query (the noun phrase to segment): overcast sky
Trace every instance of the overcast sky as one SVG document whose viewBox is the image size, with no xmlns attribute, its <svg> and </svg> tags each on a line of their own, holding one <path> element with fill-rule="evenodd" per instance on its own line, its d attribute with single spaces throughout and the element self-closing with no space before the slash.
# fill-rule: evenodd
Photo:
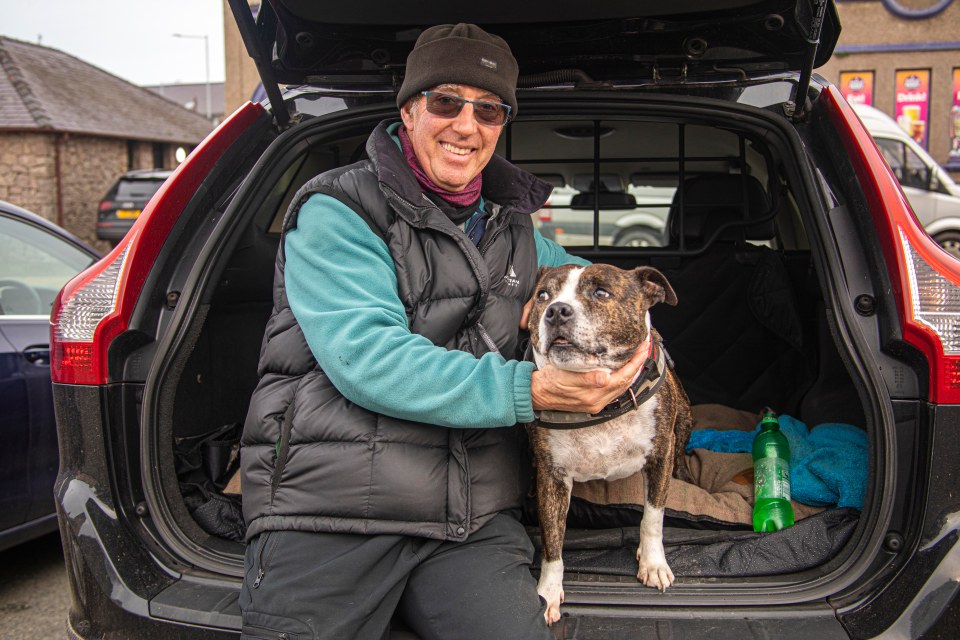
<svg viewBox="0 0 960 640">
<path fill-rule="evenodd" d="M 0 35 L 57 49 L 136 84 L 143 85 L 186 83 L 202 83 L 206 81 L 204 38 L 174 38 L 173 33 L 208 37 L 210 82 L 222 82 L 224 78 L 223 0 L 95 0 L 88 2 L 73 0 L 0 0 Z"/>
</svg>

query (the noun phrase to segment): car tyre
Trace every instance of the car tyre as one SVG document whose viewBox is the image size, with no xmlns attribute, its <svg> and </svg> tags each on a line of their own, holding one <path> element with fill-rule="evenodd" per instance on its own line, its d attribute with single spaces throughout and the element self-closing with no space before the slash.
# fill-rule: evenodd
<svg viewBox="0 0 960 640">
<path fill-rule="evenodd" d="M 954 257 L 960 259 L 960 231 L 945 231 L 934 236 L 934 238 L 939 245 Z"/>
<path fill-rule="evenodd" d="M 654 229 L 647 227 L 630 227 L 620 232 L 615 238 L 613 244 L 620 247 L 658 247 L 663 245 L 662 238 L 662 234 Z"/>
</svg>

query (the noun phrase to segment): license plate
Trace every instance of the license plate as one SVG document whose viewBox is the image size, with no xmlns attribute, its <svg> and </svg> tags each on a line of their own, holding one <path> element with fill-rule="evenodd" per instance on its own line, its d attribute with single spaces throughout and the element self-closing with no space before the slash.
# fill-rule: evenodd
<svg viewBox="0 0 960 640">
<path fill-rule="evenodd" d="M 116 213 L 117 217 L 121 219 L 134 219 L 138 217 L 142 210 L 136 209 L 119 209 Z"/>
</svg>

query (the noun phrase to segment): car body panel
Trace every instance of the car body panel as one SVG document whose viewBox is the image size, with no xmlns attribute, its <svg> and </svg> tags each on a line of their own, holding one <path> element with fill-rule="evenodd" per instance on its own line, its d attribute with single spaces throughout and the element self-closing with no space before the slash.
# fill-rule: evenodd
<svg viewBox="0 0 960 640">
<path fill-rule="evenodd" d="M 53 487 L 59 462 L 49 365 L 49 310 L 56 293 L 65 281 L 97 259 L 97 252 L 71 234 L 34 214 L 0 201 L 0 242 L 4 256 L 0 263 L 0 304 L 7 298 L 6 284 L 17 286 L 10 288 L 11 303 L 0 309 L 0 431 L 0 550 L 56 529 Z"/>
<path fill-rule="evenodd" d="M 312 79 L 322 77 L 327 82 L 357 82 L 362 75 L 399 74 L 421 28 L 435 24 L 466 22 L 478 24 L 507 39 L 525 75 L 561 68 L 580 68 L 596 80 L 608 80 L 630 65 L 635 76 L 639 65 L 687 66 L 688 72 L 717 74 L 720 67 L 761 65 L 769 69 L 796 70 L 823 64 L 830 56 L 839 34 L 839 22 L 832 3 L 823 3 L 819 17 L 816 4 L 802 0 L 702 0 L 684 3 L 641 3 L 609 0 L 585 6 L 535 2 L 522 5 L 498 1 L 464 6 L 441 2 L 420 2 L 414 18 L 407 7 L 371 1 L 332 4 L 306 0 L 281 0 L 261 5 L 260 24 L 276 23 L 276 31 L 261 30 L 261 43 L 248 43 L 267 51 L 277 49 L 271 70 L 282 84 L 313 84 Z M 815 59 L 808 60 L 809 40 L 817 15 L 823 26 Z"/>
<path fill-rule="evenodd" d="M 4 407 L 0 415 L 0 431 L 3 435 L 3 445 L 0 449 L 0 486 L 4 487 L 0 495 L 0 530 L 10 529 L 23 523 L 31 504 L 30 477 L 28 461 L 31 416 L 27 394 L 27 386 L 21 375 L 21 356 L 0 331 L 0 406 Z"/>
<path fill-rule="evenodd" d="M 319 171 L 363 159 L 363 142 L 375 122 L 395 115 L 394 91 L 403 73 L 402 60 L 425 25 L 450 20 L 474 20 L 505 36 L 516 48 L 524 71 L 557 71 L 561 61 L 594 77 L 530 79 L 518 92 L 522 113 L 507 131 L 573 117 L 595 124 L 610 120 L 703 127 L 738 137 L 741 149 L 718 160 L 725 174 L 771 180 L 773 154 L 783 163 L 777 173 L 806 235 L 789 247 L 809 261 L 799 271 L 805 286 L 823 295 L 802 311 L 822 313 L 822 322 L 801 338 L 826 343 L 872 427 L 868 500 L 855 536 L 839 555 L 814 568 L 771 575 L 683 578 L 665 594 L 641 587 L 630 577 L 571 574 L 556 637 L 611 639 L 653 634 L 714 638 L 777 637 L 870 638 L 892 630 L 919 638 L 952 599 L 960 472 L 960 407 L 939 402 L 944 372 L 937 369 L 939 343 L 906 312 L 909 288 L 900 261 L 904 231 L 921 234 L 891 173 L 835 87 L 816 77 L 806 94 L 810 118 L 798 118 L 793 98 L 814 61 L 830 53 L 839 29 L 832 3 L 730 1 L 725 7 L 754 25 L 725 35 L 722 15 L 683 13 L 721 4 L 643 4 L 638 20 L 636 3 L 601 3 L 590 8 L 596 21 L 582 18 L 583 7 L 537 7 L 423 5 L 410 25 L 408 7 L 275 1 L 261 4 L 255 28 L 240 26 L 250 52 L 257 60 L 271 104 L 246 104 L 215 130 L 168 181 L 109 257 L 63 289 L 61 301 L 104 272 L 105 264 L 121 264 L 116 305 L 96 329 L 94 366 L 53 385 L 62 457 L 56 493 L 71 590 L 70 633 L 76 638 L 125 637 L 140 632 L 153 638 L 236 637 L 240 631 L 239 590 L 243 573 L 243 545 L 200 531 L 177 486 L 173 447 L 178 427 L 214 418 L 243 421 L 248 381 L 230 359 L 245 346 L 245 370 L 255 371 L 256 321 L 268 317 L 277 291 L 272 279 L 282 214 L 299 186 Z M 569 209 L 590 219 L 584 257 L 641 264 L 700 259 L 694 248 L 596 246 L 593 225 L 612 212 L 611 228 L 664 227 L 656 213 L 668 214 L 666 198 L 653 200 L 653 221 L 644 208 L 607 209 L 601 196 Z M 533 136 L 535 174 L 555 168 L 578 174 L 584 161 L 546 157 L 554 138 Z M 692 158 L 686 169 L 700 173 L 709 135 L 693 135 L 676 147 Z M 606 170 L 598 135 L 588 142 L 594 177 Z M 618 166 L 650 160 L 648 147 L 615 157 Z M 252 20 L 246 0 L 228 0 L 239 21 Z M 277 79 L 313 84 L 279 94 Z M 732 262 L 748 264 L 750 253 L 737 244 Z M 814 41 L 818 17 L 826 22 L 821 48 Z M 226 359 L 213 357 L 215 340 L 226 341 Z M 522 23 L 525 16 L 542 26 L 539 35 Z M 842 383 L 818 379 L 827 394 Z M 242 311 L 217 317 L 218 304 Z M 722 287 L 710 281 L 707 294 L 720 295 Z M 342 56 L 325 57 L 336 40 Z M 706 331 L 701 346 L 721 341 Z M 754 157 L 743 149 L 760 139 Z M 647 145 L 668 149 L 652 136 Z"/>
</svg>

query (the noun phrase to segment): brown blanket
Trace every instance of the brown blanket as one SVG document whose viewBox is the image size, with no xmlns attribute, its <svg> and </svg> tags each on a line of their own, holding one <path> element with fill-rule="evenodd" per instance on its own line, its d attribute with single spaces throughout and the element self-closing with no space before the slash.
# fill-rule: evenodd
<svg viewBox="0 0 960 640">
<path fill-rule="evenodd" d="M 752 525 L 753 485 L 753 462 L 749 453 L 721 453 L 700 449 L 696 449 L 685 457 L 695 483 L 671 479 L 666 505 L 667 512 L 709 517 L 715 521 Z M 624 479 L 612 481 L 594 481 L 574 484 L 572 495 L 596 504 L 609 505 L 643 505 L 643 477 L 640 473 Z M 761 418 L 755 414 L 714 404 L 692 406 L 694 429 L 737 429 L 749 431 L 755 428 Z M 800 520 L 824 509 L 792 501 L 795 519 Z"/>
</svg>

